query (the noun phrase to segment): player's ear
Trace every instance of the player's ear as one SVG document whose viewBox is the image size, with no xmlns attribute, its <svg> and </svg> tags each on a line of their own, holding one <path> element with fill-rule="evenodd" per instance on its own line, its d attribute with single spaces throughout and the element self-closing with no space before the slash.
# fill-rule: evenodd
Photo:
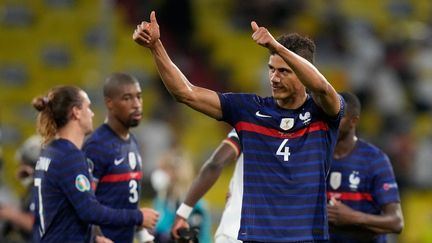
<svg viewBox="0 0 432 243">
<path fill-rule="evenodd" d="M 110 109 L 111 109 L 113 105 L 112 106 L 113 102 L 112 98 L 108 97 L 104 97 L 104 101 L 107 108 Z"/>
<path fill-rule="evenodd" d="M 78 106 L 73 106 L 70 113 L 70 120 L 79 119 L 81 110 Z"/>
<path fill-rule="evenodd" d="M 354 126 L 356 126 L 359 122 L 360 117 L 358 116 L 352 116 L 350 120 L 351 120 L 351 124 Z"/>
</svg>

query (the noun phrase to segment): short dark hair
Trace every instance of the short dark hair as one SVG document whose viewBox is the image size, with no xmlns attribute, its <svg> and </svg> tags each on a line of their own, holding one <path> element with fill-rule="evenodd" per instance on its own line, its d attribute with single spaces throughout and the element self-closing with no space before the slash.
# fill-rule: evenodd
<svg viewBox="0 0 432 243">
<path fill-rule="evenodd" d="M 314 60 L 314 55 L 316 47 L 315 43 L 309 38 L 301 35 L 297 33 L 289 33 L 291 34 L 286 34 L 279 37 L 277 39 L 278 42 L 291 51 L 304 58 L 313 64 Z M 269 53 L 272 55 L 276 54 L 273 50 Z"/>
<path fill-rule="evenodd" d="M 119 86 L 132 84 L 139 83 L 137 79 L 133 76 L 129 74 L 117 72 L 112 74 L 105 80 L 105 83 L 103 89 L 103 93 L 104 97 L 113 97 L 113 95 L 117 94 Z"/>
<path fill-rule="evenodd" d="M 345 101 L 345 114 L 352 116 L 360 116 L 361 110 L 361 105 L 360 101 L 357 96 L 353 93 L 346 91 L 338 93 L 343 97 L 343 98 Z"/>
</svg>

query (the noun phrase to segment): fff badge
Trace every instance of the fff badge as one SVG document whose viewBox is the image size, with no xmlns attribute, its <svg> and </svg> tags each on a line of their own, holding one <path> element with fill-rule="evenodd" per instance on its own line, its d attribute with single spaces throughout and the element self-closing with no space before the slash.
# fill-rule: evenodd
<svg viewBox="0 0 432 243">
<path fill-rule="evenodd" d="M 286 131 L 290 129 L 294 126 L 294 118 L 283 118 L 281 119 L 280 128 Z"/>
<path fill-rule="evenodd" d="M 341 185 L 342 174 L 339 172 L 332 172 L 330 176 L 330 185 L 333 190 L 337 190 Z"/>
</svg>

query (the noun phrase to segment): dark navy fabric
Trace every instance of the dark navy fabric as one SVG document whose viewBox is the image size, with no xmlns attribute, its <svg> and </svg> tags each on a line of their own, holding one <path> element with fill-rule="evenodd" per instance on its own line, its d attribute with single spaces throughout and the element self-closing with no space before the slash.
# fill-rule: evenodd
<svg viewBox="0 0 432 243">
<path fill-rule="evenodd" d="M 97 201 L 91 186 L 92 180 L 89 165 L 85 157 L 84 153 L 68 140 L 62 139 L 57 139 L 46 146 L 42 151 L 39 159 L 36 165 L 35 176 L 35 181 L 33 189 L 36 216 L 34 228 L 34 242 L 89 242 L 91 234 L 91 224 L 104 225 L 140 225 L 142 222 L 142 213 L 138 210 L 116 210 L 103 206 Z"/>
<path fill-rule="evenodd" d="M 394 202 L 400 202 L 398 188 L 390 161 L 387 155 L 383 153 L 380 149 L 371 144 L 359 139 L 351 153 L 344 157 L 339 159 L 334 159 L 327 182 L 327 192 L 328 198 L 334 197 L 355 210 L 378 215 L 381 213 L 381 206 Z M 385 234 L 372 237 L 367 241 L 364 234 L 356 234 L 355 230 L 339 229 L 336 227 L 332 227 L 330 236 L 331 242 L 367 242 L 382 243 L 386 242 Z"/>
<path fill-rule="evenodd" d="M 99 202 L 112 208 L 125 209 L 138 209 L 139 195 L 141 188 L 142 170 L 141 159 L 138 146 L 135 137 L 131 133 L 129 139 L 125 140 L 121 139 L 107 124 L 104 124 L 94 131 L 84 144 L 83 149 L 88 159 L 90 159 L 94 166 L 93 174 L 97 182 L 96 195 Z M 116 242 L 132 243 L 135 231 L 135 226 L 120 227 L 118 226 L 109 225 L 100 227 L 104 236 Z"/>
<path fill-rule="evenodd" d="M 328 239 L 328 229 L 326 207 L 325 183 L 336 141 L 339 123 L 343 113 L 344 102 L 340 97 L 341 109 L 337 117 L 329 117 L 321 110 L 310 96 L 300 108 L 291 110 L 279 108 L 272 97 L 263 98 L 253 94 L 242 94 L 224 93 L 219 95 L 223 113 L 223 120 L 233 126 L 239 136 L 244 156 L 244 185 L 242 206 L 241 223 L 238 239 L 243 241 L 274 242 L 324 241 Z"/>
</svg>

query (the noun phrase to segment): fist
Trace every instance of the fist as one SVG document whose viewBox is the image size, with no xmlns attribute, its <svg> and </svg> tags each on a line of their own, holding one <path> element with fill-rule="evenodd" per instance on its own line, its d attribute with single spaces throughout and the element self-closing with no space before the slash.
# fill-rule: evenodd
<svg viewBox="0 0 432 243">
<path fill-rule="evenodd" d="M 155 226 L 159 219 L 159 213 L 153 209 L 151 208 L 141 208 L 140 210 L 142 214 L 143 218 L 143 221 L 142 226 L 148 229 L 149 229 L 153 230 Z"/>
</svg>

